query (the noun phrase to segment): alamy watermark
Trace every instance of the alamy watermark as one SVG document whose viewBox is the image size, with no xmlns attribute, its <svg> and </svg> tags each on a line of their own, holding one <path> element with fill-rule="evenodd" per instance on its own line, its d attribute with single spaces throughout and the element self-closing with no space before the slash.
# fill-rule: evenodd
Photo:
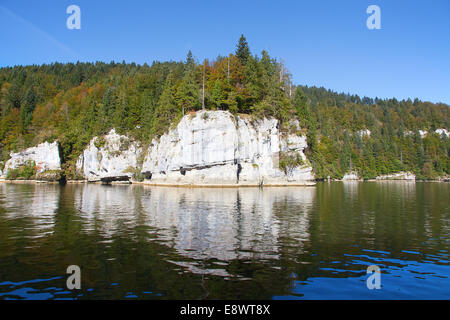
<svg viewBox="0 0 450 320">
<path fill-rule="evenodd" d="M 81 289 L 81 271 L 79 266 L 75 265 L 69 265 L 65 273 L 70 274 L 66 282 L 66 285 L 69 290 L 77 289 Z"/>
<path fill-rule="evenodd" d="M 67 7 L 66 12 L 66 13 L 71 15 L 66 19 L 66 25 L 69 30 L 77 29 L 81 29 L 81 10 L 79 6 L 75 5 L 71 5 Z"/>
<path fill-rule="evenodd" d="M 370 265 L 367 269 L 367 274 L 372 274 L 367 278 L 366 283 L 366 285 L 369 290 L 377 289 L 381 289 L 381 274 L 380 267 L 376 265 Z"/>
<path fill-rule="evenodd" d="M 381 29 L 381 10 L 379 6 L 375 5 L 371 5 L 367 7 L 366 13 L 371 15 L 367 18 L 366 23 L 366 25 L 369 30 L 372 30 L 377 29 L 377 30 Z"/>
</svg>

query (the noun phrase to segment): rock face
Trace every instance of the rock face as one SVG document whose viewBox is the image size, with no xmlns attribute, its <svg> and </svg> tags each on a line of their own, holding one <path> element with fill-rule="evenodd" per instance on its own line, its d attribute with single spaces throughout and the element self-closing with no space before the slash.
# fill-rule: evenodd
<svg viewBox="0 0 450 320">
<path fill-rule="evenodd" d="M 360 180 L 360 179 L 357 172 L 354 171 L 346 173 L 343 177 L 342 180 L 343 181 L 356 181 Z"/>
<path fill-rule="evenodd" d="M 450 131 L 449 133 L 445 128 L 439 128 L 441 129 L 436 129 L 435 132 L 436 133 L 440 135 L 442 137 L 446 136 L 448 139 L 450 135 Z"/>
<path fill-rule="evenodd" d="M 416 177 L 413 173 L 409 172 L 399 172 L 397 173 L 389 174 L 387 175 L 383 175 L 376 177 L 376 180 L 415 180 L 416 178 Z"/>
<path fill-rule="evenodd" d="M 11 158 L 6 162 L 5 167 L 2 173 L 6 176 L 8 170 L 12 169 L 16 169 L 21 166 L 26 165 L 27 161 L 35 161 L 37 174 L 40 174 L 52 170 L 61 170 L 61 161 L 59 147 L 59 143 L 56 141 L 52 143 L 44 142 L 35 147 L 29 148 L 17 153 L 11 153 L 10 156 Z"/>
<path fill-rule="evenodd" d="M 311 184 L 314 179 L 311 166 L 306 165 L 306 158 L 303 152 L 307 145 L 305 136 L 293 134 L 283 135 L 278 128 L 278 121 L 274 119 L 266 119 L 253 121 L 248 117 L 234 116 L 230 113 L 225 111 L 202 111 L 195 114 L 185 116 L 176 127 L 165 134 L 159 140 L 153 140 L 144 160 L 142 171 L 146 173 L 149 183 L 161 184 L 232 185 L 258 185 L 262 184 L 275 185 L 298 184 Z M 280 169 L 280 157 L 296 157 L 295 165 L 286 166 L 284 170 Z"/>
<path fill-rule="evenodd" d="M 138 145 L 127 137 L 116 133 L 113 128 L 108 134 L 101 138 L 96 137 L 91 140 L 89 145 L 79 157 L 76 164 L 76 168 L 78 173 L 90 181 L 98 181 L 102 180 L 107 181 L 128 180 L 133 174 L 138 166 L 137 159 L 142 150 Z"/>
<path fill-rule="evenodd" d="M 371 131 L 367 129 L 363 129 L 365 130 L 361 130 L 356 133 L 362 138 L 365 136 L 369 136 L 370 138 L 371 132 Z"/>
<path fill-rule="evenodd" d="M 421 138 L 424 138 L 428 135 L 428 131 L 424 130 L 418 130 L 419 134 Z"/>
</svg>

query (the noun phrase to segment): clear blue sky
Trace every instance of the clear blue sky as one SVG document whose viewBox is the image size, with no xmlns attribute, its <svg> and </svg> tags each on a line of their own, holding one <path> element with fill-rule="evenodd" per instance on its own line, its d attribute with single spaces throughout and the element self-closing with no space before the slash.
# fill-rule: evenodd
<svg viewBox="0 0 450 320">
<path fill-rule="evenodd" d="M 0 0 L 0 66 L 23 65 L 73 61 L 123 61 L 149 64 L 155 60 L 183 60 L 190 48 L 198 60 L 233 53 L 240 34 L 244 32 L 253 54 L 265 49 L 274 57 L 283 59 L 297 84 L 322 86 L 340 92 L 346 92 L 375 97 L 418 98 L 429 101 L 450 103 L 450 0 L 416 1 L 347 0 L 343 1 L 257 0 L 197 1 L 193 0 L 173 1 L 146 1 L 60 0 L 50 1 Z M 66 7 L 76 3 L 81 9 L 81 30 L 67 30 L 66 25 Z M 366 25 L 366 7 L 376 3 L 381 9 L 381 30 L 367 30 Z"/>
</svg>

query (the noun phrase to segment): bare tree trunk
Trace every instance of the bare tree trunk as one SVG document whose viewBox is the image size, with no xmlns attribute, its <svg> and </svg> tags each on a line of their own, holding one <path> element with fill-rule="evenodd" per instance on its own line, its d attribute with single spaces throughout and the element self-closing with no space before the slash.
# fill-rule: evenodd
<svg viewBox="0 0 450 320">
<path fill-rule="evenodd" d="M 280 69 L 280 84 L 283 80 L 284 72 L 284 68 L 283 61 L 281 58 L 280 64 L 281 68 Z"/>
<path fill-rule="evenodd" d="M 203 75 L 202 92 L 202 108 L 204 111 L 205 107 L 205 67 L 206 61 L 205 59 L 203 66 Z"/>
</svg>

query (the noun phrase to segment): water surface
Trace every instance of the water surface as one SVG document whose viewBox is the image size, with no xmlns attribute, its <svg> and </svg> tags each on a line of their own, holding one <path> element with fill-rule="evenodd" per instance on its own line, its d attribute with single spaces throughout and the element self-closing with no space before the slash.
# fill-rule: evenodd
<svg viewBox="0 0 450 320">
<path fill-rule="evenodd" d="M 0 184 L 0 299 L 446 299 L 450 298 L 450 270 L 449 255 L 450 233 L 450 185 L 442 183 L 380 182 L 333 182 L 320 183 L 313 187 L 260 188 L 181 188 L 138 186 Z M 77 264 L 81 269 L 81 290 L 68 290 L 66 286 L 66 267 Z M 369 290 L 366 285 L 368 265 L 378 265 L 381 269 L 381 290 Z"/>
</svg>

